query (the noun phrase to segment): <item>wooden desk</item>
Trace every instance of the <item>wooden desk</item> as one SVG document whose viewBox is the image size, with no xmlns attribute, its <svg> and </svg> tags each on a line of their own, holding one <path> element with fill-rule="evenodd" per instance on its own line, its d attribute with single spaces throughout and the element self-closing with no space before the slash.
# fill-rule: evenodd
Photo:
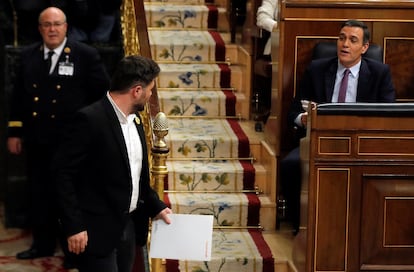
<svg viewBox="0 0 414 272">
<path fill-rule="evenodd" d="M 302 218 L 306 218 L 301 225 L 301 234 L 297 237 L 306 243 L 304 254 L 306 261 L 303 267 L 303 271 L 414 271 L 414 104 L 325 104 L 311 109 L 307 135 L 301 144 L 301 155 L 304 165 L 303 193 L 305 197 Z"/>
</svg>

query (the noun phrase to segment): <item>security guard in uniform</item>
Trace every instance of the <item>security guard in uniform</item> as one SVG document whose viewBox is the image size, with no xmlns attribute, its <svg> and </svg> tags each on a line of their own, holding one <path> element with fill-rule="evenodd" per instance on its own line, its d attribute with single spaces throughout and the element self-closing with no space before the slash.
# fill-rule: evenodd
<svg viewBox="0 0 414 272">
<path fill-rule="evenodd" d="M 102 62 L 97 50 L 84 44 L 77 42 L 66 37 L 67 26 L 66 17 L 62 10 L 54 7 L 43 10 L 39 17 L 39 30 L 44 42 L 33 44 L 21 51 L 21 65 L 13 91 L 8 129 L 8 148 L 10 153 L 18 155 L 25 148 L 27 160 L 27 172 L 30 188 L 30 215 L 33 238 L 32 246 L 27 250 L 17 254 L 17 259 L 30 259 L 53 255 L 55 251 L 58 229 L 55 199 L 55 185 L 50 172 L 50 165 L 65 124 L 75 111 L 101 98 L 109 88 L 109 77 Z"/>
</svg>

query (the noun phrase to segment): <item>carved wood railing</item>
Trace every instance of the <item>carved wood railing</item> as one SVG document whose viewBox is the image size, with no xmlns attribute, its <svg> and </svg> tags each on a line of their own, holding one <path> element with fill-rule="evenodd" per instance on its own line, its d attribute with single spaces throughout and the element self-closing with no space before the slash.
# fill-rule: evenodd
<svg viewBox="0 0 414 272">
<path fill-rule="evenodd" d="M 125 56 L 132 55 L 139 55 L 151 58 L 151 51 L 149 42 L 147 26 L 143 1 L 137 0 L 124 0 L 121 9 L 121 27 L 122 31 L 124 52 Z M 151 150 L 153 141 L 152 136 L 151 118 L 155 116 L 159 111 L 159 102 L 156 87 L 155 85 L 150 100 L 145 109 L 141 114 L 144 123 L 144 127 L 147 134 L 147 138 L 148 150 Z"/>
<path fill-rule="evenodd" d="M 135 55 L 139 55 L 151 58 L 151 50 L 149 42 L 148 31 L 143 1 L 141 0 L 124 0 L 121 9 L 121 26 L 123 38 L 124 56 Z M 154 145 L 154 141 L 152 121 L 160 109 L 156 86 L 152 89 L 152 95 L 143 112 L 140 113 L 146 134 L 147 149 L 152 151 L 148 153 L 148 158 L 151 177 L 150 181 L 151 185 L 161 198 L 163 198 L 163 182 L 164 178 L 168 173 L 166 166 L 166 160 L 169 151 L 168 148 L 161 148 Z M 149 270 L 144 257 L 146 253 L 141 256 L 138 252 L 136 262 L 132 271 L 142 271 L 142 269 Z M 158 272 L 162 271 L 162 264 L 161 259 L 152 259 L 150 266 L 152 272 Z M 142 264 L 140 259 L 142 259 Z"/>
</svg>

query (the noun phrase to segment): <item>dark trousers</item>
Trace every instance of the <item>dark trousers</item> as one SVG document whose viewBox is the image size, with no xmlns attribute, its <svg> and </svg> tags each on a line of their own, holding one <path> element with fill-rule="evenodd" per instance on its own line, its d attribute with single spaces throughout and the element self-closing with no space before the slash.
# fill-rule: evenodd
<svg viewBox="0 0 414 272">
<path fill-rule="evenodd" d="M 287 208 L 286 213 L 287 219 L 291 221 L 293 229 L 297 232 L 299 230 L 300 218 L 300 203 L 301 181 L 300 149 L 301 148 L 297 147 L 289 152 L 287 156 L 281 161 L 280 166 L 280 176 L 281 180 L 280 185 L 280 193 L 285 199 Z"/>
<path fill-rule="evenodd" d="M 32 246 L 43 252 L 54 254 L 59 231 L 58 222 L 58 214 L 56 200 L 55 184 L 52 177 L 50 168 L 53 157 L 55 153 L 55 148 L 50 145 L 41 145 L 28 143 L 26 147 L 27 149 L 27 166 L 30 195 L 30 204 L 29 213 L 30 225 L 32 229 L 33 241 Z"/>
<path fill-rule="evenodd" d="M 136 243 L 135 234 L 135 229 L 134 224 L 131 218 L 127 222 L 121 238 L 117 247 L 111 252 L 107 255 L 103 256 L 99 256 L 92 254 L 87 251 L 79 256 L 79 267 L 78 265 L 79 272 L 97 272 L 95 271 L 104 272 L 131 272 L 134 264 L 136 255 L 135 252 Z"/>
<path fill-rule="evenodd" d="M 63 252 L 67 261 L 74 264 L 76 260 L 75 254 L 69 253 L 66 238 L 63 234 L 58 223 L 58 211 L 56 195 L 56 188 L 55 181 L 51 172 L 51 166 L 56 150 L 56 145 L 52 143 L 50 144 L 35 144 L 29 143 L 26 145 L 27 153 L 27 161 L 30 201 L 29 215 L 30 225 L 32 232 L 33 239 L 31 248 L 35 248 L 44 253 L 52 255 L 55 251 L 57 241 L 59 241 Z"/>
</svg>

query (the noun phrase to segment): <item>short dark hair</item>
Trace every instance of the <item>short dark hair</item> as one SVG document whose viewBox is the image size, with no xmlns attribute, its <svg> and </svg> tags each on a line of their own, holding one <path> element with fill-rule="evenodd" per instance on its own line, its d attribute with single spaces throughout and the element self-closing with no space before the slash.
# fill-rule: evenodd
<svg viewBox="0 0 414 272">
<path fill-rule="evenodd" d="M 363 32 L 363 42 L 364 44 L 369 43 L 370 37 L 370 33 L 368 27 L 361 21 L 355 20 L 351 19 L 353 20 L 348 20 L 342 24 L 341 29 L 344 27 L 348 26 L 349 27 L 357 27 L 362 28 Z"/>
<path fill-rule="evenodd" d="M 132 55 L 123 58 L 118 64 L 112 77 L 110 85 L 110 91 L 122 92 L 126 91 L 133 86 L 138 84 L 145 88 L 149 84 L 158 76 L 160 72 L 160 68 L 156 62 L 149 58 L 137 55 Z"/>
</svg>

